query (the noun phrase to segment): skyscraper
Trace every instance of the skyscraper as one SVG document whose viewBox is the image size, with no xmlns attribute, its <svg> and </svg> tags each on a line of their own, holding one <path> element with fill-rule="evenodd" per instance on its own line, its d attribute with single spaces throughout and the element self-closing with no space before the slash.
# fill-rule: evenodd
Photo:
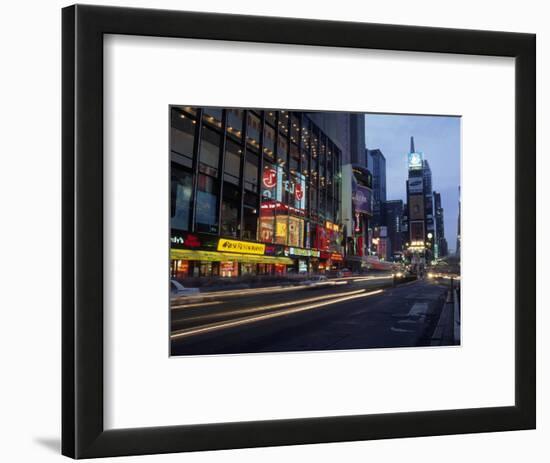
<svg viewBox="0 0 550 463">
<path fill-rule="evenodd" d="M 408 157 L 408 169 L 407 192 L 409 240 L 411 246 L 416 247 L 423 247 L 426 235 L 425 213 L 424 198 L 424 169 L 423 154 L 415 150 L 413 137 L 411 137 L 410 150 Z"/>
<path fill-rule="evenodd" d="M 435 234 L 433 212 L 432 175 L 429 163 L 423 159 L 423 153 L 415 150 L 414 142 L 414 138 L 411 136 L 410 150 L 408 157 L 407 204 L 408 208 L 407 221 L 409 244 L 409 250 L 417 263 L 419 263 L 418 259 L 431 258 L 433 254 Z"/>
<path fill-rule="evenodd" d="M 456 246 L 455 255 L 460 257 L 461 247 L 461 223 L 460 225 L 461 219 L 461 210 L 460 189 L 460 185 L 458 189 L 459 193 L 458 212 L 457 231 L 457 235 Z"/>
<path fill-rule="evenodd" d="M 442 206 L 441 199 L 441 193 L 434 191 L 433 194 L 434 201 L 435 221 L 435 231 L 437 250 L 436 257 L 445 257 L 448 253 L 448 248 L 447 241 L 445 237 L 444 224 L 444 210 Z"/>
<path fill-rule="evenodd" d="M 434 211 L 432 188 L 432 173 L 428 160 L 423 160 L 423 183 L 424 197 L 425 217 L 427 241 L 429 241 L 432 248 L 434 248 L 435 238 Z"/>
<path fill-rule="evenodd" d="M 367 149 L 367 168 L 371 171 L 373 178 L 373 216 L 371 223 L 374 228 L 383 225 L 383 204 L 386 200 L 386 160 L 382 152 L 378 149 Z"/>
<path fill-rule="evenodd" d="M 384 203 L 385 223 L 387 227 L 388 247 L 387 253 L 389 258 L 393 257 L 397 254 L 402 252 L 403 245 L 402 240 L 402 236 L 403 228 L 402 224 L 403 216 L 403 200 L 389 200 Z"/>
</svg>

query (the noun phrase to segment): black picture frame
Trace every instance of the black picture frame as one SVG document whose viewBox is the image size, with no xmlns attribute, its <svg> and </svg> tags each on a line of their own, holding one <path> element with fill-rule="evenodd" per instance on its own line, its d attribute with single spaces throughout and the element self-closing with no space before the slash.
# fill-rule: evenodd
<svg viewBox="0 0 550 463">
<path fill-rule="evenodd" d="M 536 220 L 535 215 L 535 35 L 527 34 L 358 23 L 111 7 L 75 5 L 62 9 L 62 177 L 63 181 L 62 332 L 62 453 L 73 458 L 83 458 L 329 442 L 529 429 L 536 426 L 535 343 Z M 278 420 L 105 430 L 103 424 L 103 105 L 103 34 L 116 34 L 357 48 L 514 57 L 516 69 L 515 98 L 516 119 L 515 132 L 516 203 L 515 214 L 515 406 Z"/>
</svg>

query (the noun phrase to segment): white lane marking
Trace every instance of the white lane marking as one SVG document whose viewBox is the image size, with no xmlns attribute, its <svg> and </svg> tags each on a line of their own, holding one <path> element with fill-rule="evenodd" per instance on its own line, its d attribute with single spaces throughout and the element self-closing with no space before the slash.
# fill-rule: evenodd
<svg viewBox="0 0 550 463">
<path fill-rule="evenodd" d="M 327 301 L 295 308 L 288 309 L 262 315 L 253 316 L 225 322 L 221 322 L 208 325 L 198 328 L 185 329 L 177 331 L 170 336 L 171 339 L 177 339 L 219 330 L 243 325 L 269 319 L 310 310 L 325 306 L 358 298 L 366 297 L 384 292 L 384 290 L 378 290 L 365 293 L 363 289 L 360 294 L 356 294 Z"/>
<path fill-rule="evenodd" d="M 416 302 L 411 308 L 408 314 L 408 316 L 413 316 L 424 315 L 427 313 L 428 309 L 428 303 L 424 302 Z"/>
</svg>

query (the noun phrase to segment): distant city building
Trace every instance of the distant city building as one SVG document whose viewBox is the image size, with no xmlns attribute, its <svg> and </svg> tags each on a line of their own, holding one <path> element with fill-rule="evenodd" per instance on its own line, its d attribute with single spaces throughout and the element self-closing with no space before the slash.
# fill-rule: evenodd
<svg viewBox="0 0 550 463">
<path fill-rule="evenodd" d="M 408 159 L 407 202 L 408 209 L 407 220 L 409 251 L 418 257 L 424 258 L 432 256 L 434 247 L 435 230 L 433 214 L 432 175 L 429 163 L 423 159 L 423 153 L 415 150 L 414 139 L 411 135 Z"/>
<path fill-rule="evenodd" d="M 429 241 L 432 248 L 434 250 L 435 238 L 434 208 L 433 202 L 432 187 L 432 173 L 428 160 L 423 160 L 423 176 L 424 198 L 427 241 Z"/>
<path fill-rule="evenodd" d="M 373 178 L 373 217 L 371 223 L 373 228 L 383 225 L 383 214 L 382 205 L 386 200 L 386 160 L 382 152 L 378 149 L 369 149 L 367 152 L 367 167 L 371 171 Z"/>
<path fill-rule="evenodd" d="M 460 257 L 461 249 L 461 223 L 460 225 L 461 219 L 461 214 L 460 185 L 458 189 L 459 194 L 458 207 L 458 211 L 457 232 L 457 237 L 455 255 Z"/>
<path fill-rule="evenodd" d="M 405 250 L 409 243 L 410 238 L 409 234 L 408 223 L 408 204 L 404 202 L 403 206 L 402 221 L 402 245 L 404 250 Z"/>
<path fill-rule="evenodd" d="M 436 254 L 435 257 L 444 257 L 448 255 L 448 246 L 447 241 L 445 237 L 444 222 L 444 210 L 442 206 L 441 198 L 441 194 L 434 191 L 433 194 L 434 201 L 435 223 L 435 231 L 436 241 L 434 249 Z"/>
<path fill-rule="evenodd" d="M 403 224 L 402 226 L 404 206 L 402 200 L 390 200 L 385 202 L 383 207 L 385 214 L 384 214 L 388 240 L 387 247 L 388 257 L 393 258 L 402 252 L 403 248 L 402 236 L 403 232 Z"/>
</svg>

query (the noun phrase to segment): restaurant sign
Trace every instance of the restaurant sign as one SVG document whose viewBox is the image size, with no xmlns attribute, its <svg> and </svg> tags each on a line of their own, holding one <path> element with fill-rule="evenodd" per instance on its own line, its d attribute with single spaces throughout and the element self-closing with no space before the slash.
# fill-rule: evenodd
<svg viewBox="0 0 550 463">
<path fill-rule="evenodd" d="M 263 255 L 265 251 L 265 244 L 233 240 L 221 238 L 218 243 L 217 250 L 225 252 L 233 252 L 247 254 Z"/>
</svg>

